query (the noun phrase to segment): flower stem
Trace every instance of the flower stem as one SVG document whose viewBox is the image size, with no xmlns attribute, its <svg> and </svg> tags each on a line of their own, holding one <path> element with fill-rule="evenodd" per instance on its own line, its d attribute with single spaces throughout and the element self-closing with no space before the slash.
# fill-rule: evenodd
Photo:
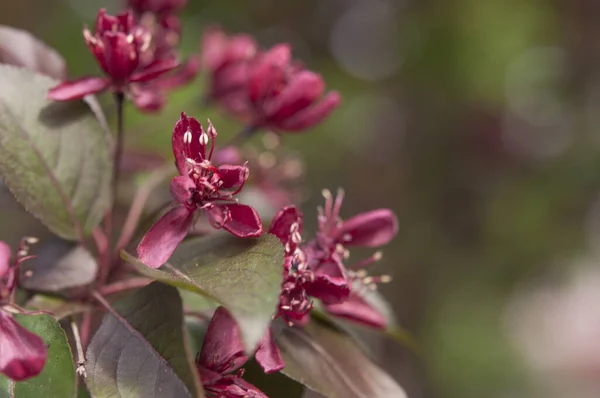
<svg viewBox="0 0 600 398">
<path fill-rule="evenodd" d="M 106 285 L 99 289 L 100 294 L 106 296 L 128 290 L 146 286 L 151 282 L 151 279 L 142 277 L 132 278 L 124 280 L 119 281 L 109 285 Z"/>
<path fill-rule="evenodd" d="M 114 216 L 115 214 L 116 201 L 118 193 L 118 185 L 120 174 L 120 166 L 123 149 L 123 141 L 124 131 L 123 127 L 124 121 L 124 92 L 114 92 L 114 98 L 117 116 L 116 143 L 113 160 L 112 193 L 112 204 L 108 213 L 105 219 L 105 229 L 107 245 L 104 253 L 101 253 L 102 259 L 98 286 L 103 286 L 106 282 L 108 278 L 111 266 L 111 250 L 110 246 L 112 237 Z"/>
<path fill-rule="evenodd" d="M 82 343 L 80 337 L 79 329 L 77 323 L 71 318 L 70 322 L 73 335 L 75 342 L 77 353 L 77 374 L 82 375 L 80 376 L 86 377 L 85 362 L 86 364 Z"/>
</svg>

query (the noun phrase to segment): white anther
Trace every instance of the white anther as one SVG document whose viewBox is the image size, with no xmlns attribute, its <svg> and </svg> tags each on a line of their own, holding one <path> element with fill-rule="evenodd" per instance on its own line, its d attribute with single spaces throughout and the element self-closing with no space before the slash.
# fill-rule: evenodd
<svg viewBox="0 0 600 398">
<path fill-rule="evenodd" d="M 381 260 L 383 255 L 381 251 L 378 251 L 374 253 L 372 257 L 373 259 L 373 261 L 379 261 Z"/>
<path fill-rule="evenodd" d="M 126 36 L 126 39 L 129 44 L 133 43 L 134 39 L 134 36 L 131 34 L 130 34 Z"/>
<path fill-rule="evenodd" d="M 322 191 L 322 195 L 326 200 L 330 200 L 332 199 L 332 195 L 330 191 L 327 189 L 323 189 Z"/>
<path fill-rule="evenodd" d="M 392 281 L 392 277 L 389 275 L 382 275 L 380 278 L 380 283 L 390 283 Z"/>
<path fill-rule="evenodd" d="M 29 244 L 36 244 L 39 240 L 38 238 L 34 237 L 25 237 L 25 242 Z"/>
<path fill-rule="evenodd" d="M 208 144 L 209 139 L 207 134 L 203 132 L 200 136 L 199 139 L 199 143 L 204 146 Z"/>
<path fill-rule="evenodd" d="M 184 134 L 183 140 L 185 144 L 190 144 L 192 140 L 192 134 L 191 130 L 187 130 Z"/>
</svg>

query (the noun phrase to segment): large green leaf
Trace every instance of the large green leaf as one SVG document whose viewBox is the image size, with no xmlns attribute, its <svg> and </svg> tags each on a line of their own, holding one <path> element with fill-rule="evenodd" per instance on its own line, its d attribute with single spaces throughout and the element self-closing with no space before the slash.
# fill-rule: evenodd
<svg viewBox="0 0 600 398">
<path fill-rule="evenodd" d="M 41 337 L 48 348 L 48 355 L 46 363 L 42 371 L 38 376 L 22 382 L 13 382 L 0 374 L 0 397 L 30 398 L 51 397 L 62 397 L 69 398 L 74 397 L 76 376 L 70 348 L 65 334 L 58 322 L 48 315 L 16 315 L 15 319 L 27 329 Z M 14 396 L 10 393 L 14 387 Z"/>
<path fill-rule="evenodd" d="M 53 102 L 46 99 L 48 89 L 59 82 L 28 70 L 0 64 L 0 152 L 0 176 L 21 204 L 55 233 L 67 239 L 80 239 L 80 232 L 87 234 L 97 225 L 110 205 L 111 193 L 110 181 L 112 172 L 109 140 L 107 133 L 85 101 Z"/>
<path fill-rule="evenodd" d="M 240 327 L 247 350 L 252 351 L 265 332 L 278 305 L 283 268 L 283 248 L 279 240 L 270 234 L 257 239 L 239 239 L 226 234 L 217 235 L 189 240 L 180 245 L 167 264 L 156 270 L 147 267 L 133 256 L 123 253 L 124 259 L 134 265 L 139 272 L 154 279 L 210 297 L 225 306 L 236 319 Z"/>
<path fill-rule="evenodd" d="M 118 302 L 114 308 L 118 314 L 107 313 L 100 327 L 89 344 L 87 352 L 87 374 L 86 383 L 93 396 L 98 398 L 115 396 L 132 398 L 161 397 L 203 397 L 202 388 L 195 370 L 192 357 L 186 346 L 187 341 L 181 300 L 175 288 L 158 283 L 152 283 Z"/>
<path fill-rule="evenodd" d="M 339 331 L 318 322 L 312 321 L 305 329 L 294 327 L 284 329 L 276 338 L 286 365 L 282 372 L 312 389 L 329 398 L 401 398 L 406 397 L 404 390 L 385 372 L 366 356 L 351 337 Z"/>
</svg>

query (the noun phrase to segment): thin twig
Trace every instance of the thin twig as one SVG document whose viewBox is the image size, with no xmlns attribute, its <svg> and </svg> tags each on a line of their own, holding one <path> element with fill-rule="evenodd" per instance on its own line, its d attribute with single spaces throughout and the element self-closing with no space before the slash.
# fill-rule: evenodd
<svg viewBox="0 0 600 398">
<path fill-rule="evenodd" d="M 103 286 L 107 281 L 111 266 L 112 257 L 110 247 L 113 229 L 113 223 L 115 214 L 115 210 L 118 193 L 118 185 L 120 174 L 120 166 L 123 149 L 124 123 L 123 111 L 124 105 L 124 92 L 115 92 L 114 98 L 117 116 L 117 129 L 116 133 L 117 137 L 113 160 L 112 193 L 112 204 L 105 219 L 105 230 L 108 248 L 102 255 L 101 267 L 98 286 Z"/>
<path fill-rule="evenodd" d="M 163 167 L 153 172 L 148 179 L 137 191 L 128 213 L 126 220 L 124 224 L 118 241 L 116 245 L 116 252 L 118 253 L 121 249 L 125 248 L 133 236 L 137 227 L 145 205 L 153 190 L 167 177 L 172 174 L 172 168 L 170 164 L 168 167 Z"/>
<path fill-rule="evenodd" d="M 70 322 L 73 335 L 75 342 L 77 353 L 77 365 L 76 372 L 83 377 L 86 377 L 86 371 L 85 367 L 86 363 L 82 343 L 80 338 L 79 329 L 77 324 L 71 316 Z"/>
<path fill-rule="evenodd" d="M 112 284 L 103 286 L 99 289 L 99 293 L 105 296 L 111 295 L 117 293 L 124 291 L 146 286 L 153 280 L 143 277 L 138 277 L 119 281 Z"/>
</svg>

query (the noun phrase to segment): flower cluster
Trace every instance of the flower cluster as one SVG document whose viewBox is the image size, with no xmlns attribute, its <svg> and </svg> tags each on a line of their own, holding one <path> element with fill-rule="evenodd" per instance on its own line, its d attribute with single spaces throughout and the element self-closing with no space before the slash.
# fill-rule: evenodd
<svg viewBox="0 0 600 398">
<path fill-rule="evenodd" d="M 246 123 L 249 132 L 259 128 L 267 128 L 279 132 L 293 132 L 305 130 L 324 120 L 340 103 L 340 96 L 335 90 L 324 95 L 325 85 L 321 76 L 304 68 L 300 63 L 292 60 L 290 46 L 286 44 L 277 45 L 267 50 L 260 49 L 254 40 L 246 35 L 237 35 L 230 37 L 217 28 L 211 27 L 204 33 L 202 53 L 202 64 L 210 75 L 210 84 L 209 99 L 220 104 L 231 113 Z"/>
<path fill-rule="evenodd" d="M 194 220 L 195 213 L 200 209 L 204 210 L 212 227 L 221 228 L 240 238 L 257 237 L 262 235 L 262 224 L 258 214 L 252 207 L 238 203 L 235 197 L 241 191 L 249 175 L 249 171 L 246 165 L 236 165 L 226 164 L 216 167 L 211 161 L 215 150 L 216 130 L 210 122 L 206 132 L 197 120 L 182 114 L 173 131 L 172 140 L 172 147 L 179 176 L 174 177 L 171 182 L 171 194 L 177 204 L 162 217 L 147 233 L 138 246 L 138 255 L 141 261 L 152 267 L 158 267 L 165 263 L 179 244 L 185 237 Z"/>
<path fill-rule="evenodd" d="M 17 286 L 19 265 L 33 257 L 28 254 L 28 245 L 36 242 L 36 238 L 24 238 L 20 243 L 17 253 L 13 256 L 11 249 L 6 243 L 0 241 L 0 373 L 4 374 L 13 380 L 20 381 L 38 375 L 42 370 L 46 361 L 47 349 L 42 339 L 37 335 L 27 330 L 16 321 L 13 316 L 14 309 L 11 305 L 14 299 L 14 293 Z"/>
<path fill-rule="evenodd" d="M 320 299 L 326 311 L 334 315 L 377 328 L 386 327 L 386 320 L 380 312 L 368 304 L 362 296 L 365 288 L 374 289 L 377 283 L 390 281 L 389 276 L 369 277 L 364 268 L 381 258 L 381 253 L 377 252 L 367 259 L 349 266 L 344 265 L 349 256 L 348 246 L 378 247 L 388 243 L 397 233 L 397 218 L 390 209 L 379 209 L 363 213 L 344 221 L 340 218 L 339 213 L 343 199 L 343 191 L 340 191 L 335 202 L 329 191 L 323 191 L 326 199 L 325 208 L 319 208 L 319 229 L 313 239 L 302 245 L 302 236 L 303 216 L 295 206 L 283 208 L 273 220 L 269 232 L 277 236 L 285 247 L 284 279 L 279 306 L 279 315 L 290 324 L 306 324 L 312 305 L 310 297 Z"/>
<path fill-rule="evenodd" d="M 127 94 L 139 110 L 150 111 L 160 110 L 164 103 L 164 92 L 185 84 L 193 79 L 200 66 L 194 57 L 178 69 L 179 64 L 176 48 L 179 42 L 180 28 L 178 19 L 173 14 L 159 14 L 158 19 L 146 18 L 147 13 L 139 14 L 136 19 L 131 11 L 114 16 L 109 15 L 102 9 L 97 16 L 94 33 L 85 28 L 83 34 L 86 44 L 104 73 L 106 77 L 86 77 L 75 80 L 63 82 L 50 90 L 48 97 L 54 100 L 72 100 L 109 89 L 118 94 Z M 175 9 L 159 2 L 144 2 L 138 1 L 136 9 L 141 10 L 146 6 L 150 9 L 171 10 Z"/>
</svg>

